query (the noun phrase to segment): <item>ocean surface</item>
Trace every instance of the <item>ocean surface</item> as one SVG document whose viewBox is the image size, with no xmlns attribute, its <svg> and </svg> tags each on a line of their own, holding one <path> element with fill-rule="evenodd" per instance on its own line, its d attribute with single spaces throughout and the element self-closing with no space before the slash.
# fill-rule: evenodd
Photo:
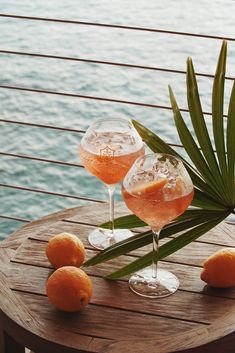
<svg viewBox="0 0 235 353">
<path fill-rule="evenodd" d="M 71 24 L 15 19 L 0 17 L 0 50 L 7 50 L 76 57 L 97 60 L 112 61 L 180 70 L 184 70 L 187 57 L 192 56 L 196 72 L 213 74 L 222 40 L 210 39 L 137 31 Z M 186 107 L 185 75 L 164 72 L 71 61 L 4 54 L 0 53 L 0 85 L 16 86 L 73 93 L 169 106 L 168 84 L 172 85 L 179 104 L 182 109 Z M 176 1 L 170 0 L 113 0 L 82 0 L 0 0 L 0 13 L 30 16 L 56 18 L 154 28 L 235 38 L 235 1 L 221 0 Z M 167 142 L 178 143 L 178 139 L 170 110 L 153 108 L 44 94 L 38 94 L 0 88 L 0 119 L 5 119 L 52 125 L 76 129 L 85 128 L 95 119 L 101 117 L 121 117 L 135 118 L 149 127 Z M 105 200 L 107 199 L 106 191 L 97 179 L 81 168 L 15 158 L 0 155 L 0 183 L 16 185 Z M 70 132 L 11 124 L 0 121 L 0 152 L 23 154 L 75 163 L 79 162 L 77 148 L 82 135 L 76 132 Z M 35 219 L 52 212 L 86 203 L 80 200 L 0 187 L 0 214 L 30 219 Z M 212 82 L 210 78 L 201 77 L 198 79 L 204 111 L 210 111 Z M 0 218 L 0 240 L 4 238 L 23 223 Z M 235 41 L 229 41 L 227 75 L 235 77 Z M 226 96 L 228 97 L 232 82 L 228 80 L 226 84 Z M 120 199 L 119 189 L 116 198 Z"/>
</svg>

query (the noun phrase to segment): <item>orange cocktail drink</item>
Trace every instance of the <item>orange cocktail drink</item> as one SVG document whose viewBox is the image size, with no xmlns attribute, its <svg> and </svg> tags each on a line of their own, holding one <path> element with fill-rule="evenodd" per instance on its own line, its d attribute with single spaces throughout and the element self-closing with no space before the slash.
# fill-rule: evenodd
<svg viewBox="0 0 235 353">
<path fill-rule="evenodd" d="M 106 184 L 116 184 L 122 180 L 136 159 L 140 156 L 144 154 L 144 148 L 142 142 L 135 143 L 131 136 L 118 132 L 109 132 L 105 131 L 94 134 L 90 143 L 84 143 L 80 145 L 79 152 L 80 158 L 82 163 L 87 170 L 101 180 Z"/>
<path fill-rule="evenodd" d="M 122 193 L 124 200 L 128 208 L 141 219 L 151 226 L 152 229 L 159 230 L 165 225 L 182 214 L 191 202 L 193 197 L 194 192 L 193 189 L 187 189 L 181 180 L 169 181 L 166 177 L 143 185 L 134 187 L 128 192 L 123 185 Z"/>
<path fill-rule="evenodd" d="M 88 129 L 82 139 L 79 148 L 79 154 L 81 162 L 87 170 L 95 176 L 105 184 L 107 188 L 109 196 L 109 210 L 110 230 L 100 229 L 96 229 L 89 235 L 88 239 L 91 245 L 101 250 L 132 235 L 130 230 L 123 230 L 114 229 L 114 192 L 116 184 L 123 179 L 132 165 L 138 157 L 144 155 L 144 146 L 141 138 L 130 121 L 122 118 L 106 118 L 100 119 L 93 122 Z"/>
<path fill-rule="evenodd" d="M 152 257 L 152 266 L 143 269 L 133 274 L 129 280 L 129 287 L 136 293 L 142 296 L 150 298 L 158 298 L 167 296 L 175 292 L 179 286 L 179 282 L 176 276 L 172 273 L 163 269 L 157 269 L 159 254 L 158 250 L 159 236 L 161 229 L 166 225 L 182 214 L 190 204 L 193 198 L 194 192 L 193 184 L 189 175 L 181 160 L 169 154 L 153 153 L 138 158 L 128 172 L 123 181 L 122 192 L 123 198 L 128 208 L 137 216 L 151 227 L 152 231 L 153 246 Z"/>
</svg>

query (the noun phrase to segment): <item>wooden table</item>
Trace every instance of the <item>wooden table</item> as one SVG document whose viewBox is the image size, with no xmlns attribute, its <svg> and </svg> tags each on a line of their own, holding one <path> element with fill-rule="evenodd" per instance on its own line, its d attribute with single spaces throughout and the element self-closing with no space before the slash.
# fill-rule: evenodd
<svg viewBox="0 0 235 353">
<path fill-rule="evenodd" d="M 48 301 L 45 292 L 45 283 L 52 270 L 45 255 L 45 246 L 50 237 L 62 231 L 72 232 L 83 240 L 87 249 L 87 258 L 92 256 L 97 252 L 87 243 L 87 235 L 100 222 L 107 219 L 107 204 L 96 204 L 67 210 L 54 214 L 28 224 L 10 236 L 0 244 L 1 250 L 0 304 L 1 308 L 0 323 L 0 353 L 23 353 L 25 345 L 37 353 L 62 353 L 94 352 L 117 353 L 167 353 L 171 352 L 224 353 L 235 353 L 235 289 L 224 290 L 212 289 L 204 285 L 200 278 L 201 267 L 204 260 L 208 256 L 222 247 L 235 245 L 234 226 L 223 223 L 196 241 L 161 262 L 161 267 L 169 269 L 179 277 L 181 287 L 174 295 L 157 300 L 141 298 L 128 290 L 127 279 L 114 282 L 101 277 L 147 251 L 144 249 L 86 270 L 94 283 L 94 293 L 90 304 L 80 313 L 62 313 L 53 308 Z M 117 214 L 123 214 L 123 210 L 120 206 Z"/>
</svg>

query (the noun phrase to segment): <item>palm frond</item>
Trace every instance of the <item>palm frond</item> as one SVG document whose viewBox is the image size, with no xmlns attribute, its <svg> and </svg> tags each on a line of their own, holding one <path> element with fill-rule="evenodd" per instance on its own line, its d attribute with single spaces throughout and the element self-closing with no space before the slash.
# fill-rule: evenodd
<svg viewBox="0 0 235 353">
<path fill-rule="evenodd" d="M 172 154 L 182 160 L 190 175 L 195 188 L 195 193 L 191 208 L 174 221 L 164 227 L 160 234 L 160 238 L 173 237 L 159 248 L 159 259 L 162 259 L 180 249 L 204 234 L 226 218 L 231 212 L 235 214 L 235 86 L 234 82 L 229 103 L 226 131 L 225 130 L 223 105 L 224 101 L 224 90 L 227 44 L 223 41 L 219 57 L 213 85 L 212 100 L 212 113 L 213 141 L 210 137 L 201 105 L 197 82 L 192 60 L 187 59 L 187 97 L 192 127 L 192 134 L 182 116 L 172 89 L 169 86 L 169 94 L 176 127 L 183 146 L 192 162 L 192 164 L 177 152 L 152 131 L 134 119 L 133 123 L 143 140 L 153 152 Z M 153 241 L 151 231 L 145 231 L 130 238 L 111 246 L 85 262 L 84 266 L 90 266 L 101 263 L 148 245 Z M 106 277 L 110 279 L 117 279 L 150 265 L 152 260 L 152 252 L 150 252 Z M 129 215 L 115 219 L 115 228 L 134 228 L 147 225 L 134 215 Z M 101 226 L 108 227 L 108 221 Z"/>
<path fill-rule="evenodd" d="M 226 179 L 227 167 L 225 150 L 224 133 L 224 119 L 223 115 L 224 107 L 223 108 L 224 102 L 224 90 L 225 74 L 226 64 L 227 42 L 223 41 L 219 57 L 213 84 L 212 101 L 212 116 L 213 128 L 214 140 L 218 158 L 220 166 L 221 172 Z"/>
<path fill-rule="evenodd" d="M 117 228 L 121 229 L 142 227 L 147 225 L 146 223 L 141 220 L 135 215 L 131 214 L 133 215 L 128 215 L 117 218 L 114 221 L 114 227 Z M 102 224 L 99 226 L 103 228 L 109 229 L 110 225 L 110 222 L 106 222 Z"/>
<path fill-rule="evenodd" d="M 202 152 L 207 162 L 211 169 L 219 173 L 219 168 L 214 152 L 211 140 L 210 139 L 208 131 L 202 109 L 198 88 L 196 77 L 192 60 L 191 58 L 188 58 L 187 63 L 187 96 L 189 111 L 194 130 Z"/>
<path fill-rule="evenodd" d="M 221 173 L 213 148 L 209 135 L 203 114 L 199 95 L 196 77 L 194 70 L 193 63 L 191 57 L 187 61 L 187 93 L 188 103 L 190 115 L 194 130 L 196 136 L 200 147 L 202 152 L 209 167 L 211 174 L 216 177 L 216 182 L 217 180 L 219 190 L 222 190 L 225 197 L 227 197 L 226 189 L 224 184 L 224 180 Z M 219 86 L 223 85 L 223 81 L 214 84 L 215 90 Z M 221 67 L 219 71 L 224 70 L 224 67 Z M 223 92 L 223 87 L 219 89 Z"/>
<path fill-rule="evenodd" d="M 227 154 L 229 182 L 229 188 L 232 196 L 232 200 L 233 206 L 235 203 L 235 186 L 234 188 L 235 181 L 234 177 L 235 167 L 235 138 L 234 134 L 235 128 L 235 81 L 234 81 L 230 99 L 228 111 L 227 126 Z"/>
<path fill-rule="evenodd" d="M 188 161 L 186 161 L 183 157 L 167 144 L 153 132 L 144 126 L 140 123 L 134 120 L 132 120 L 133 123 L 138 132 L 143 140 L 152 151 L 156 153 L 167 153 L 175 156 L 181 159 L 184 163 L 185 167 L 186 167 L 195 186 L 204 191 L 204 193 L 210 197 L 210 198 L 214 199 L 214 190 L 203 180 L 194 166 L 190 165 Z M 215 201 L 216 203 L 216 198 Z"/>
<path fill-rule="evenodd" d="M 119 242 L 105 249 L 92 258 L 86 261 L 83 266 L 87 267 L 101 263 L 117 257 L 126 253 L 137 249 L 152 243 L 152 231 L 147 231 L 141 234 L 137 234 L 129 238 Z M 165 226 L 162 230 L 160 234 L 160 239 L 162 239 L 176 234 L 205 222 L 210 218 L 215 218 L 220 217 L 221 213 L 217 211 L 214 211 L 199 209 L 197 210 L 188 210 L 175 221 Z M 121 218 L 119 218 L 120 224 L 121 222 Z"/>
<path fill-rule="evenodd" d="M 216 226 L 218 224 L 225 218 L 227 217 L 228 213 L 224 213 L 224 214 L 211 219 L 210 220 L 199 225 L 189 230 L 161 246 L 160 245 L 158 259 L 160 260 L 170 255 L 200 237 L 200 236 Z M 136 271 L 138 271 L 152 264 L 152 252 L 147 253 L 147 254 L 131 263 L 105 277 L 109 279 L 115 280 L 130 274 Z"/>
<path fill-rule="evenodd" d="M 174 119 L 178 134 L 183 145 L 187 153 L 197 169 L 201 174 L 204 180 L 209 187 L 213 190 L 217 197 L 222 203 L 225 195 L 222 191 L 220 186 L 216 182 L 213 174 L 201 153 L 199 149 L 186 124 L 183 119 L 177 104 L 171 87 L 169 87 L 169 93 L 172 107 L 174 114 Z"/>
</svg>

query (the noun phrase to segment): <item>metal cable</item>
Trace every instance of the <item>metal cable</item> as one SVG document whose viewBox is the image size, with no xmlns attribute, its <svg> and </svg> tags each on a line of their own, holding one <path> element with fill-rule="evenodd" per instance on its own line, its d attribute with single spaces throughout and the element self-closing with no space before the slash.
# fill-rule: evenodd
<svg viewBox="0 0 235 353">
<path fill-rule="evenodd" d="M 44 54 L 34 53 L 24 52 L 14 51 L 4 50 L 0 50 L 0 54 L 18 55 L 36 57 L 43 58 L 56 59 L 66 61 L 73 61 L 89 63 L 96 64 L 107 65 L 123 67 L 131 68 L 148 70 L 165 72 L 169 73 L 186 74 L 186 71 L 159 67 L 148 66 L 133 64 L 117 62 L 108 61 L 96 60 L 92 60 L 90 59 L 73 57 L 63 56 Z M 210 78 L 214 78 L 214 75 L 210 74 L 196 72 L 195 74 L 198 76 L 206 77 Z M 230 80 L 234 80 L 235 78 L 235 77 L 232 77 L 226 76 L 225 79 Z"/>
<path fill-rule="evenodd" d="M 0 183 L 0 187 L 12 188 L 15 189 L 27 191 L 39 193 L 51 195 L 75 199 L 88 201 L 101 203 L 105 203 L 105 201 L 91 198 L 82 197 L 74 195 L 61 193 L 55 192 L 51 192 L 46 190 L 34 188 L 25 187 L 17 185 L 7 184 Z"/>
<path fill-rule="evenodd" d="M 85 133 L 85 130 L 83 129 L 77 129 L 65 127 L 58 126 L 54 125 L 42 124 L 33 123 L 29 122 L 6 119 L 0 119 L 0 123 L 1 122 L 12 124 L 35 127 L 42 128 L 59 130 L 68 132 L 81 133 Z"/>
<path fill-rule="evenodd" d="M 0 122 L 8 123 L 16 125 L 29 126 L 41 128 L 55 129 L 57 130 L 79 133 L 85 133 L 85 130 L 81 130 L 66 128 L 61 127 L 52 125 L 46 125 L 31 123 L 20 121 L 11 120 L 5 119 L 0 119 Z M 182 148 L 183 146 L 182 144 L 178 144 L 167 142 L 166 142 L 169 146 Z M 8 154 L 9 156 L 14 155 L 3 151 L 0 153 L 0 154 Z M 60 163 L 62 161 L 55 161 L 53 162 L 58 162 Z M 74 164 L 74 166 L 79 166 L 78 164 Z M 47 161 L 52 161 L 50 160 L 44 160 Z M 21 157 L 19 154 L 18 157 Z M 21 158 L 25 158 L 27 157 L 23 157 Z M 70 165 L 70 163 L 67 164 Z M 28 157 L 30 157 L 29 155 Z"/>
<path fill-rule="evenodd" d="M 225 39 L 228 41 L 235 41 L 235 38 L 194 33 L 165 30 L 155 28 L 151 28 L 102 23 L 89 22 L 72 20 L 50 18 L 30 16 L 22 16 L 11 14 L 5 14 L 1 13 L 0 17 L 27 20 L 42 21 L 90 26 L 127 30 L 167 34 L 202 38 L 205 39 L 213 39 L 220 40 Z M 0 50 L 0 54 L 19 55 L 25 55 L 33 57 L 37 57 L 81 62 L 105 65 L 109 65 L 139 69 L 161 71 L 171 73 L 186 74 L 186 72 L 182 70 L 171 69 L 159 67 L 107 61 L 73 57 L 24 52 L 4 50 Z M 0 88 L 39 93 L 49 94 L 86 99 L 96 100 L 115 103 L 128 104 L 139 106 L 154 108 L 171 110 L 172 108 L 168 106 L 123 100 L 100 97 L 83 95 L 73 93 L 59 92 L 40 89 L 36 89 L 24 87 L 20 87 L 1 85 Z M 81 197 L 74 195 L 52 192 L 45 190 L 25 187 L 17 185 L 5 184 L 0 184 L 0 187 L 10 188 L 45 194 L 89 201 L 102 203 L 105 201 L 89 198 Z M 77 167 L 83 167 L 80 164 L 26 155 L 4 152 L 0 152 L 0 155 L 4 156 L 34 160 L 43 162 L 52 163 L 68 166 Z M 16 124 L 35 127 L 46 128 L 72 132 L 84 133 L 84 130 L 78 129 L 67 128 L 56 126 L 11 120 L 4 119 L 0 119 L 1 122 Z M 0 215 L 0 218 L 25 222 L 29 222 L 30 220 L 18 217 L 4 215 Z M 206 77 L 212 78 L 215 76 L 213 75 L 202 73 L 196 73 L 196 75 Z M 182 107 L 181 112 L 188 112 L 188 109 L 183 109 Z M 229 80 L 234 80 L 234 77 L 225 77 Z M 171 146 L 182 147 L 181 145 L 171 144 Z M 204 112 L 205 115 L 212 115 L 208 112 Z"/>
<path fill-rule="evenodd" d="M 167 106 L 137 102 L 107 98 L 95 96 L 82 95 L 74 93 L 64 92 L 60 92 L 42 89 L 36 89 L 24 87 L 5 85 L 0 85 L 0 88 L 7 89 L 23 91 L 35 93 L 40 93 L 56 95 L 63 96 L 79 98 L 85 99 L 96 100 L 115 103 L 127 104 L 141 106 L 153 108 L 158 108 L 171 110 L 171 106 Z M 183 111 L 187 111 L 189 110 L 183 109 L 180 110 Z"/>
<path fill-rule="evenodd" d="M 42 89 L 37 89 L 24 87 L 5 85 L 0 85 L 0 88 L 7 89 L 22 91 L 35 93 L 39 93 L 55 95 L 71 97 L 80 98 L 85 99 L 102 101 L 121 104 L 126 104 L 151 108 L 155 108 L 168 110 L 172 110 L 172 106 L 159 105 L 133 101 L 122 100 L 110 98 L 107 98 L 95 96 L 82 95 L 74 93 L 64 92 L 60 92 Z M 181 112 L 189 112 L 189 110 L 184 108 L 179 108 Z M 203 112 L 204 115 L 213 115 L 209 112 Z M 228 115 L 224 115 L 225 118 Z"/>
<path fill-rule="evenodd" d="M 31 220 L 19 217 L 5 215 L 1 215 L 0 213 L 0 218 L 4 219 L 13 220 L 14 220 L 22 222 L 30 222 Z"/>
<path fill-rule="evenodd" d="M 217 39 L 222 40 L 224 39 L 228 41 L 235 41 L 235 38 L 224 36 L 218 36 L 205 34 L 201 34 L 188 32 L 182 32 L 178 31 L 166 30 L 154 28 L 150 28 L 134 26 L 113 24 L 101 23 L 82 21 L 74 20 L 70 20 L 54 18 L 39 17 L 31 16 L 26 16 L 0 13 L 0 17 L 19 19 L 26 20 L 44 21 L 51 22 L 63 23 L 80 25 L 91 26 L 111 28 L 118 29 L 128 30 L 141 31 L 167 34 L 185 36 L 196 37 L 208 39 Z"/>
<path fill-rule="evenodd" d="M 84 168 L 83 165 L 77 163 L 73 163 L 64 161 L 49 159 L 29 155 L 25 155 L 13 153 L 4 152 L 0 151 L 0 155 L 12 157 L 16 157 L 19 158 L 32 160 L 44 162 L 57 164 L 59 165 L 75 167 Z"/>
</svg>

